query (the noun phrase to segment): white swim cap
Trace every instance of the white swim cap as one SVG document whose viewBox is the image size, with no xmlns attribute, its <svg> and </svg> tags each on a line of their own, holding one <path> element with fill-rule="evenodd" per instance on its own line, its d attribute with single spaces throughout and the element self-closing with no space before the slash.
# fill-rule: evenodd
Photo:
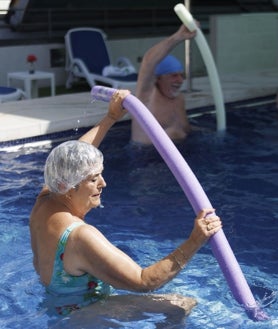
<svg viewBox="0 0 278 329">
<path fill-rule="evenodd" d="M 101 172 L 103 168 L 103 156 L 102 152 L 92 145 L 88 143 L 74 140 L 75 141 L 68 141 L 61 144 L 54 148 L 50 153 L 45 164 L 44 175 L 45 183 L 51 192 L 64 194 L 72 188 L 76 187 L 77 185 L 87 177 Z"/>
</svg>

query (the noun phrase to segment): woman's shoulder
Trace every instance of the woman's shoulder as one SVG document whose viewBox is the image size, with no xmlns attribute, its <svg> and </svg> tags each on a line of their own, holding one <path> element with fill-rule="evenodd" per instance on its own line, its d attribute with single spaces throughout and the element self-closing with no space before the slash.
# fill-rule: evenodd
<svg viewBox="0 0 278 329">
<path fill-rule="evenodd" d="M 47 196 L 51 195 L 50 194 L 50 193 L 49 189 L 45 186 L 43 186 L 43 187 L 39 193 L 37 197 L 37 199 Z"/>
</svg>

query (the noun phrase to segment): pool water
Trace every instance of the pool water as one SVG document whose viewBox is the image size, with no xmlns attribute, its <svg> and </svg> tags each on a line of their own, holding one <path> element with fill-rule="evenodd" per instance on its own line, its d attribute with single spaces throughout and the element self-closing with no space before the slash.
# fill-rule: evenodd
<svg viewBox="0 0 278 329">
<path fill-rule="evenodd" d="M 278 281 L 278 249 L 277 245 L 278 227 L 278 112 L 272 103 L 260 106 L 241 103 L 227 106 L 227 132 L 215 133 L 215 116 L 209 113 L 191 118 L 192 123 L 208 128 L 204 131 L 194 131 L 187 141 L 178 147 L 198 179 L 223 222 L 226 236 L 256 299 L 271 319 L 264 322 L 254 322 L 234 299 L 208 244 L 204 246 L 175 279 L 157 291 L 157 293 L 177 293 L 197 298 L 198 304 L 186 320 L 186 327 L 191 329 L 218 328 L 278 328 L 278 305 L 277 301 Z M 171 252 L 191 231 L 195 215 L 183 192 L 170 171 L 154 149 L 135 150 L 128 145 L 130 130 L 130 122 L 123 122 L 116 125 L 109 133 L 101 147 L 105 156 L 105 167 L 104 176 L 108 186 L 103 192 L 102 207 L 91 211 L 86 218 L 88 222 L 98 227 L 113 243 L 133 257 L 141 266 L 147 266 Z M 0 288 L 0 328 L 52 328 L 61 320 L 49 313 L 44 303 L 45 293 L 33 269 L 28 224 L 28 219 L 34 200 L 42 185 L 44 162 L 54 143 L 20 148 L 7 148 L 1 152 L 0 199 L 1 218 L 0 223 L 0 262 L 2 270 Z M 149 314 L 145 320 L 134 322 L 106 319 L 106 328 L 185 328 L 184 324 L 166 323 L 163 316 L 153 316 Z M 89 327 L 100 329 L 102 325 L 93 323 Z"/>
</svg>

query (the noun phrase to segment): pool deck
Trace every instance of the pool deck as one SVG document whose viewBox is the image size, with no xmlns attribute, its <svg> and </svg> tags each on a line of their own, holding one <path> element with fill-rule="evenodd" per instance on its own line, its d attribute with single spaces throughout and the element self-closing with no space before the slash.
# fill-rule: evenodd
<svg viewBox="0 0 278 329">
<path fill-rule="evenodd" d="M 70 94 L 27 100 L 14 101 L 0 104 L 0 120 L 1 124 L 0 137 L 0 142 L 13 141 L 19 139 L 43 135 L 82 127 L 91 126 L 98 122 L 103 115 L 107 110 L 107 103 L 97 101 L 93 103 L 89 92 L 85 93 Z M 220 82 L 223 94 L 224 102 L 226 103 L 257 98 L 276 94 L 278 86 L 278 68 L 264 71 L 239 74 L 233 74 L 220 77 Z M 186 102 L 189 115 L 191 110 L 215 104 L 212 94 L 211 86 L 208 77 L 201 77 L 192 79 L 192 92 L 186 92 Z"/>
</svg>

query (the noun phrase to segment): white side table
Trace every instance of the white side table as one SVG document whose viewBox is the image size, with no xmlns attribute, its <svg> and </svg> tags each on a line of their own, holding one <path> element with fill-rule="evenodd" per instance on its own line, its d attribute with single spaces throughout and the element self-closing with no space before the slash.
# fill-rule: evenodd
<svg viewBox="0 0 278 329">
<path fill-rule="evenodd" d="M 24 86 L 26 97 L 27 98 L 29 99 L 38 97 L 38 88 L 37 84 L 38 80 L 50 80 L 51 90 L 51 96 L 55 96 L 55 77 L 54 73 L 39 71 L 35 71 L 32 75 L 28 72 L 11 72 L 7 74 L 7 80 L 8 86 L 12 86 L 11 85 L 12 80 L 20 80 L 24 81 Z"/>
</svg>

